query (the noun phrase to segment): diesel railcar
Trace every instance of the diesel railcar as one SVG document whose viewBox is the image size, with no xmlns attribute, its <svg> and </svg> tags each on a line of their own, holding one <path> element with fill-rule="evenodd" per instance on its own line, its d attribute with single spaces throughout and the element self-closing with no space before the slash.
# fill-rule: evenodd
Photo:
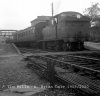
<svg viewBox="0 0 100 96">
<path fill-rule="evenodd" d="M 42 32 L 44 37 L 44 42 L 45 47 L 50 47 L 54 49 L 55 47 L 55 50 L 61 49 L 66 50 L 80 50 L 84 48 L 83 44 L 85 40 L 88 40 L 90 28 L 90 19 L 88 17 L 84 16 L 81 14 L 77 12 L 64 12 L 59 14 L 55 16 L 54 17 L 54 18 L 50 20 L 48 26 L 45 27 Z"/>
<path fill-rule="evenodd" d="M 50 18 L 50 20 L 46 21 L 42 21 L 37 23 L 30 27 L 15 33 L 14 36 L 13 42 L 17 44 L 17 45 L 28 46 L 36 47 L 36 46 L 40 48 L 47 49 L 64 50 L 80 50 L 84 48 L 84 46 L 83 45 L 85 40 L 89 40 L 88 39 L 90 28 L 90 19 L 88 17 L 84 16 L 81 14 L 77 12 L 64 12 Z"/>
</svg>

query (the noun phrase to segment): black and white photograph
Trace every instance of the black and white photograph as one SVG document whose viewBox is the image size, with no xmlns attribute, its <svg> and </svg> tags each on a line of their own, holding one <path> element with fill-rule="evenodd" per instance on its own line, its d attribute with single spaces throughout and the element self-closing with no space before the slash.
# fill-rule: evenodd
<svg viewBox="0 0 100 96">
<path fill-rule="evenodd" d="M 100 0 L 0 0 L 0 96 L 100 96 Z"/>
</svg>

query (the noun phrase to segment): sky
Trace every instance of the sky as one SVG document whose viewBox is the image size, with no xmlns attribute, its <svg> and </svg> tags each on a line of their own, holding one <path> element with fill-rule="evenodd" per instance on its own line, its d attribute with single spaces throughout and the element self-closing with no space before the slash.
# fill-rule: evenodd
<svg viewBox="0 0 100 96">
<path fill-rule="evenodd" d="M 96 2 L 100 3 L 100 0 L 4 0 L 0 0 L 0 31 L 1 29 L 5 29 L 20 30 L 26 28 L 32 25 L 31 24 L 30 22 L 36 18 L 38 16 L 44 15 L 51 16 L 51 5 L 52 1 L 53 1 L 54 11 L 54 15 L 55 15 L 62 12 L 67 11 L 74 11 L 79 12 L 83 14 L 84 9 L 90 7 L 93 1 L 94 3 Z"/>
</svg>

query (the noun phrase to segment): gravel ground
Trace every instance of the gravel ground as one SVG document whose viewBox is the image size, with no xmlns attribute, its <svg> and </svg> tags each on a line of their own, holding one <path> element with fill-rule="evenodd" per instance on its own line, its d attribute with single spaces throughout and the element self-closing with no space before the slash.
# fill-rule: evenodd
<svg viewBox="0 0 100 96">
<path fill-rule="evenodd" d="M 12 56 L 10 57 L 0 57 L 0 87 L 1 91 L 3 90 L 7 90 L 7 89 L 12 87 L 15 86 L 15 87 L 19 85 L 27 85 L 35 87 L 34 86 L 40 87 L 41 85 L 45 86 L 45 85 L 49 86 L 49 82 L 46 81 L 40 78 L 31 70 L 26 67 L 26 62 L 24 61 L 23 60 L 22 56 Z M 47 90 L 46 90 L 42 92 L 34 93 L 36 94 L 30 96 L 76 96 L 73 94 L 69 93 L 70 91 L 65 92 L 59 89 L 58 91 L 58 89 L 53 91 L 49 89 Z"/>
<path fill-rule="evenodd" d="M 49 82 L 45 81 L 45 80 L 40 78 L 35 72 L 34 74 L 34 71 L 27 68 L 26 66 L 27 62 L 24 61 L 22 56 L 17 54 L 16 55 L 16 50 L 10 45 L 0 44 L 1 45 L 3 46 L 0 46 L 0 96 L 21 96 L 18 92 L 19 95 L 15 95 L 12 91 L 12 95 L 8 95 L 8 93 L 11 94 L 11 92 L 12 88 L 9 92 L 10 87 L 11 88 L 16 87 L 21 85 L 25 85 L 40 87 L 41 85 L 43 86 L 47 86 L 45 85 L 49 86 Z M 28 94 L 28 95 L 23 95 L 21 92 L 22 96 L 25 96 L 76 96 L 68 90 L 66 91 L 68 92 L 63 91 L 59 89 L 57 89 L 53 91 L 49 89 L 46 90 L 42 92 L 41 91 L 37 93 L 36 93 L 33 95 L 30 93 L 26 93 L 24 94 Z M 27 89 L 23 89 L 21 90 L 25 90 Z M 30 94 L 32 95 L 29 95 L 29 94 Z M 1 95 L 2 94 L 4 95 Z"/>
<path fill-rule="evenodd" d="M 7 55 L 12 54 L 17 54 L 17 52 L 13 46 L 11 45 L 13 44 L 10 44 L 0 43 L 0 55 L 5 55 L 9 54 Z"/>
<path fill-rule="evenodd" d="M 12 56 L 14 57 L 0 58 L 0 88 L 1 90 L 6 88 L 10 86 L 24 85 L 25 83 L 26 85 L 35 86 L 33 85 L 38 86 L 43 84 L 47 84 L 47 82 L 43 81 L 40 80 L 38 76 L 34 73 L 32 72 L 33 71 L 24 66 L 27 64 L 23 61 L 21 56 L 14 56 L 16 57 Z"/>
</svg>

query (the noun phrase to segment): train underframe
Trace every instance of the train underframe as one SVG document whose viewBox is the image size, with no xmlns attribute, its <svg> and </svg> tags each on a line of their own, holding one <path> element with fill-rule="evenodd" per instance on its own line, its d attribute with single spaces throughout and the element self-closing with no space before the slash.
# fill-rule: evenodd
<svg viewBox="0 0 100 96">
<path fill-rule="evenodd" d="M 56 40 L 58 41 L 47 41 L 39 42 L 39 48 L 41 48 L 45 50 L 46 49 L 58 51 L 64 50 L 62 51 L 72 51 L 83 50 L 84 48 L 84 42 L 65 42 L 61 40 Z"/>
<path fill-rule="evenodd" d="M 69 42 L 65 42 L 62 40 L 55 40 L 51 41 L 45 41 L 31 42 L 33 41 L 29 42 L 30 41 L 25 42 L 21 42 L 15 43 L 17 46 L 24 47 L 28 47 L 29 49 L 29 47 L 33 48 L 47 50 L 45 49 L 49 50 L 62 51 L 62 50 L 65 51 L 72 51 L 83 50 L 84 48 L 84 42 L 80 41 L 82 42 L 78 41 L 80 42 L 71 42 L 67 41 Z"/>
</svg>

